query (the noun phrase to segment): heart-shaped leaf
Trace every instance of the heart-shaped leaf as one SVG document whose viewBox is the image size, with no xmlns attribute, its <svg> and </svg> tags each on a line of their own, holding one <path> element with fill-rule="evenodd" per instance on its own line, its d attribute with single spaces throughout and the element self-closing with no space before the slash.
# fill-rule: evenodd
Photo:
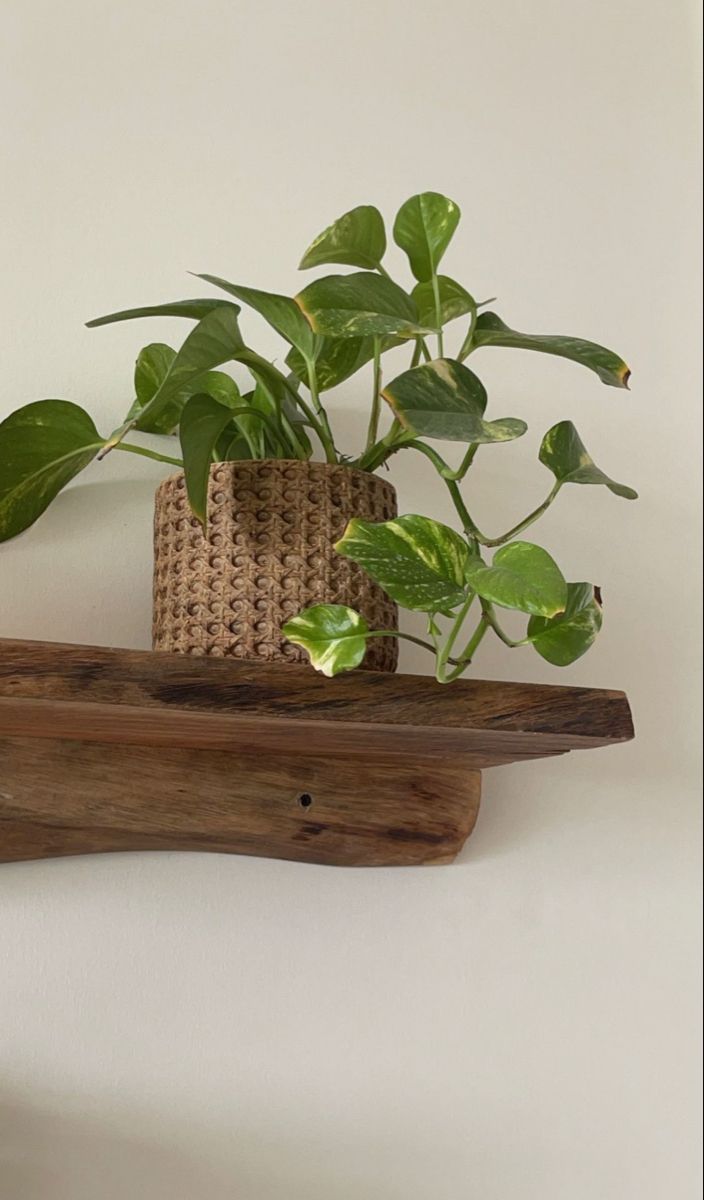
<svg viewBox="0 0 704 1200">
<path fill-rule="evenodd" d="M 177 352 L 167 344 L 154 343 L 146 346 L 140 351 L 135 364 L 134 381 L 136 397 L 127 415 L 127 421 L 136 420 L 136 428 L 145 432 L 170 434 L 177 425 L 186 397 L 175 399 L 157 419 L 143 421 L 141 415 L 142 411 L 155 395 L 169 371 Z"/>
<path fill-rule="evenodd" d="M 495 345 L 536 351 L 562 357 L 578 363 L 594 371 L 604 384 L 627 389 L 630 371 L 622 359 L 609 349 L 592 342 L 573 337 L 557 335 L 538 335 L 524 334 L 510 329 L 494 312 L 484 312 L 477 320 L 473 341 L 475 347 Z"/>
<path fill-rule="evenodd" d="M 502 547 L 494 554 L 493 565 L 487 566 L 479 557 L 472 557 L 467 565 L 466 578 L 471 588 L 482 598 L 503 607 L 543 617 L 552 617 L 564 611 L 567 603 L 567 584 L 558 566 L 547 552 L 534 544 L 518 541 Z"/>
<path fill-rule="evenodd" d="M 226 303 L 209 312 L 203 317 L 189 334 L 173 360 L 156 393 L 142 411 L 140 421 L 155 422 L 168 409 L 169 403 L 205 372 L 235 358 L 242 361 L 245 353 L 253 355 L 244 345 L 238 326 L 236 306 Z"/>
<path fill-rule="evenodd" d="M 295 299 L 315 332 L 337 338 L 394 335 L 406 338 L 425 333 L 429 330 L 420 325 L 414 301 L 394 282 L 372 272 L 359 272 L 347 276 L 339 275 L 327 276 L 308 285 Z"/>
<path fill-rule="evenodd" d="M 232 408 L 220 403 L 208 394 L 200 393 L 191 397 L 186 403 L 181 417 L 179 433 L 183 456 L 186 487 L 190 505 L 194 514 L 205 527 L 207 511 L 207 499 L 210 468 L 213 463 L 213 453 L 222 433 L 232 420 Z"/>
<path fill-rule="evenodd" d="M 286 623 L 282 628 L 283 635 L 291 642 L 302 647 L 308 652 L 312 665 L 326 676 L 331 677 L 359 666 L 363 659 L 366 649 L 366 637 L 370 630 L 363 617 L 351 608 L 336 604 L 320 604 L 308 608 Z"/>
<path fill-rule="evenodd" d="M 316 237 L 303 256 L 299 269 L 305 269 L 325 264 L 344 264 L 371 270 L 378 268 L 386 250 L 386 236 L 383 218 L 375 206 L 361 205 L 347 212 Z"/>
<path fill-rule="evenodd" d="M 155 343 L 143 348 L 137 359 L 135 370 L 135 384 L 136 398 L 127 416 L 127 420 L 136 419 L 136 428 L 144 432 L 170 434 L 177 428 L 185 403 L 196 391 L 206 393 L 223 403 L 236 407 L 242 403 L 239 391 L 233 379 L 222 371 L 208 371 L 198 376 L 172 400 L 157 418 L 143 417 L 142 412 L 156 393 L 171 369 L 177 352 L 165 344 Z"/>
<path fill-rule="evenodd" d="M 443 325 L 472 311 L 476 306 L 472 297 L 462 285 L 445 275 L 439 275 L 437 279 L 440 307 L 440 324 Z M 437 329 L 437 321 L 435 295 L 432 280 L 416 284 L 411 294 L 416 304 L 421 324 Z"/>
<path fill-rule="evenodd" d="M 488 401 L 485 388 L 477 376 L 460 362 L 449 359 L 438 359 L 408 370 L 383 388 L 382 393 L 401 424 L 424 436 L 446 440 L 485 444 L 512 440 L 524 434 L 527 427 L 523 421 L 507 417 L 489 423 L 482 418 Z"/>
<path fill-rule="evenodd" d="M 0 541 L 8 540 L 32 525 L 45 510 L 62 488 L 91 462 L 105 443 L 85 410 L 70 402 L 56 399 L 48 399 L 29 404 L 14 412 L 0 424 L 0 460 L 2 467 L 0 478 Z"/>
<path fill-rule="evenodd" d="M 598 589 L 588 583 L 569 583 L 567 601 L 564 612 L 550 619 L 534 616 L 529 620 L 527 634 L 537 652 L 550 663 L 557 666 L 568 666 L 582 656 L 590 648 L 602 626 L 602 610 Z"/>
<path fill-rule="evenodd" d="M 467 594 L 466 573 L 469 557 L 468 545 L 456 532 L 444 525 L 422 516 L 407 515 L 382 523 L 373 523 L 353 518 L 335 549 L 360 565 L 382 586 L 391 598 L 409 609 L 430 612 L 446 612 L 462 603 Z"/>
<path fill-rule="evenodd" d="M 239 312 L 239 307 L 231 302 L 213 298 L 205 298 L 170 302 L 158 305 L 135 308 L 116 312 L 86 322 L 87 327 L 92 328 L 123 321 L 152 316 L 174 316 L 200 320 L 215 309 L 226 307 Z"/>
<path fill-rule="evenodd" d="M 563 421 L 552 427 L 544 436 L 539 453 L 539 460 L 551 470 L 560 484 L 569 483 L 592 485 L 603 485 L 616 495 L 629 499 L 638 499 L 638 493 L 628 486 L 616 482 L 599 469 L 589 455 L 574 425 L 569 421 Z"/>
<path fill-rule="evenodd" d="M 198 277 L 230 293 L 255 310 L 287 341 L 299 350 L 305 358 L 314 358 L 317 350 L 316 338 L 308 322 L 293 299 L 283 295 L 271 293 L 231 283 L 217 276 L 202 273 Z"/>
<path fill-rule="evenodd" d="M 402 205 L 395 220 L 393 232 L 396 243 L 406 252 L 415 278 L 421 282 L 431 280 L 460 220 L 460 209 L 453 201 L 438 193 L 426 192 L 412 197 Z"/>
</svg>

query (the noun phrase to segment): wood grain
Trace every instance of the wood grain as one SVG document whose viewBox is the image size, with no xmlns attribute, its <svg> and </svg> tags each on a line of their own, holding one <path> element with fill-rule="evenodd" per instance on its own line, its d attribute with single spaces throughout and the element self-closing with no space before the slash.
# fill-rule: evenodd
<svg viewBox="0 0 704 1200">
<path fill-rule="evenodd" d="M 634 735 L 628 703 L 622 692 L 560 686 L 464 680 L 443 687 L 429 677 L 358 671 L 329 681 L 306 666 L 245 663 L 231 660 L 0 639 L 0 732 L 20 732 L 14 722 L 27 721 L 36 736 L 72 736 L 56 732 L 56 723 L 76 721 L 72 735 L 103 738 L 112 726 L 115 740 L 157 737 L 160 744 L 185 744 L 228 747 L 247 746 L 255 736 L 259 746 L 347 755 L 355 748 L 365 756 L 370 749 L 380 756 L 422 752 L 424 756 L 471 752 L 478 767 L 626 741 Z M 20 700 L 34 701 L 22 719 Z"/>
<path fill-rule="evenodd" d="M 63 740 L 10 739 L 0 742 L 0 862 L 117 850 L 210 850 L 339 865 L 404 865 L 448 862 L 456 855 L 473 827 L 479 807 L 480 775 L 460 767 L 416 762 L 391 768 L 362 762 L 280 755 L 273 758 L 181 749 L 168 750 Z"/>
<path fill-rule="evenodd" d="M 0 861 L 117 849 L 206 849 L 350 865 L 404 864 L 451 861 L 472 829 L 478 808 L 481 768 L 625 741 L 634 734 L 624 693 L 591 689 L 468 680 L 444 688 L 429 678 L 360 672 L 329 681 L 304 667 L 0 639 Z M 309 809 L 300 806 L 300 795 L 313 797 Z"/>
</svg>

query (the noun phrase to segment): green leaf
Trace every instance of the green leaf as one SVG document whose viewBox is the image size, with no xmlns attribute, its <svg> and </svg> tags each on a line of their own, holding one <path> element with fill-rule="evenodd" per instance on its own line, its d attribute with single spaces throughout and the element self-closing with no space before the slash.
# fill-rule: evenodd
<svg viewBox="0 0 704 1200">
<path fill-rule="evenodd" d="M 460 220 L 460 209 L 453 201 L 438 193 L 427 192 L 412 197 L 402 205 L 395 220 L 393 232 L 395 241 L 407 254 L 413 274 L 421 282 L 431 280 Z"/>
<path fill-rule="evenodd" d="M 392 334 L 407 338 L 428 332 L 419 322 L 414 301 L 397 285 L 390 280 L 370 272 L 359 272 L 347 276 L 339 275 L 327 276 L 308 285 L 295 299 L 314 331 L 321 334 L 337 338 L 346 338 Z"/>
<path fill-rule="evenodd" d="M 294 300 L 286 296 L 267 292 L 231 283 L 219 277 L 202 273 L 198 277 L 230 293 L 255 310 L 287 341 L 301 352 L 307 358 L 314 358 L 317 348 L 315 334 Z"/>
<path fill-rule="evenodd" d="M 523 435 L 528 427 L 522 420 L 507 418 L 489 422 L 483 419 L 487 398 L 484 386 L 475 374 L 456 360 L 438 359 L 407 370 L 382 389 L 382 394 L 403 426 L 427 437 L 471 443 L 485 444 L 511 440 Z"/>
<path fill-rule="evenodd" d="M 473 311 L 476 307 L 475 301 L 462 285 L 445 275 L 438 275 L 437 279 L 440 303 L 441 326 Z M 411 294 L 416 304 L 421 323 L 435 329 L 437 324 L 435 297 L 432 280 L 416 284 Z"/>
<path fill-rule="evenodd" d="M 143 420 L 141 416 L 142 411 L 154 396 L 170 369 L 177 352 L 167 344 L 154 343 L 146 346 L 140 351 L 135 364 L 134 383 L 136 397 L 127 415 L 127 421 L 136 420 L 136 428 L 151 433 L 170 434 L 177 425 L 182 407 L 187 397 L 177 398 L 166 408 L 159 418 Z"/>
<path fill-rule="evenodd" d="M 555 335 L 534 335 L 520 333 L 511 329 L 494 312 L 484 312 L 477 320 L 473 341 L 475 348 L 492 345 L 537 351 L 562 357 L 578 363 L 594 371 L 604 384 L 627 389 L 630 371 L 626 364 L 612 351 L 595 343 L 574 337 Z"/>
<path fill-rule="evenodd" d="M 141 414 L 156 393 L 171 369 L 177 352 L 167 345 L 156 343 L 145 347 L 138 356 L 135 371 L 135 384 L 136 398 L 127 416 L 128 421 L 137 418 L 136 428 L 145 432 L 161 434 L 170 434 L 177 428 L 183 408 L 190 396 L 197 391 L 206 393 L 223 403 L 235 408 L 242 403 L 240 393 L 233 379 L 224 372 L 210 371 L 198 376 L 181 392 L 172 399 L 162 413 L 156 418 L 150 417 L 144 418 Z"/>
<path fill-rule="evenodd" d="M 51 503 L 60 490 L 92 461 L 105 443 L 89 415 L 76 404 L 56 399 L 48 399 L 32 403 L 14 412 L 0 424 L 0 541 L 8 540 L 32 525 Z"/>
<path fill-rule="evenodd" d="M 287 392 L 283 397 L 281 409 L 281 420 L 293 449 L 293 457 L 306 461 L 312 457 L 313 447 L 306 429 L 309 424 L 307 415 L 301 409 L 291 393 Z"/>
<path fill-rule="evenodd" d="M 232 419 L 232 408 L 221 404 L 210 395 L 198 393 L 189 399 L 184 408 L 180 424 L 180 440 L 183 454 L 186 488 L 192 512 L 205 527 L 206 521 L 208 485 L 214 450 L 221 435 Z"/>
<path fill-rule="evenodd" d="M 259 371 L 257 367 L 251 367 L 257 381 L 251 400 L 251 405 L 257 410 L 265 414 L 268 419 L 261 431 L 267 448 L 260 456 L 265 457 L 308 459 L 312 452 L 312 446 L 304 428 L 294 417 L 299 417 L 294 405 L 293 395 L 279 384 L 279 380 Z M 237 418 L 244 432 L 250 423 L 250 418 L 243 415 Z"/>
<path fill-rule="evenodd" d="M 215 309 L 226 307 L 233 309 L 237 313 L 241 310 L 231 302 L 212 298 L 203 298 L 165 303 L 165 304 L 122 310 L 86 322 L 87 327 L 92 328 L 128 320 L 151 316 L 173 316 L 191 318 L 199 321 Z"/>
<path fill-rule="evenodd" d="M 560 484 L 571 483 L 594 485 L 603 485 L 616 495 L 632 500 L 638 498 L 638 493 L 628 486 L 616 482 L 599 469 L 591 458 L 580 438 L 574 425 L 569 421 L 563 421 L 552 427 L 544 436 L 539 453 L 539 460 L 550 469 Z"/>
<path fill-rule="evenodd" d="M 201 319 L 188 336 L 174 358 L 167 374 L 152 398 L 142 411 L 140 420 L 153 422 L 168 410 L 170 402 L 205 372 L 235 358 L 241 362 L 245 353 L 250 355 L 242 340 L 237 321 L 237 307 L 227 303 L 214 309 Z"/>
<path fill-rule="evenodd" d="M 348 525 L 342 538 L 336 545 L 336 550 L 360 565 L 382 586 L 391 598 L 409 609 L 430 612 L 445 612 L 461 604 L 467 595 L 466 574 L 469 558 L 469 550 L 464 540 L 449 527 L 422 516 L 407 515 L 382 523 L 373 523 L 354 518 Z"/>
<path fill-rule="evenodd" d="M 502 547 L 495 553 L 492 566 L 488 566 L 478 557 L 471 558 L 468 565 L 466 577 L 471 588 L 482 598 L 503 607 L 539 616 L 552 617 L 564 611 L 567 601 L 567 584 L 557 565 L 547 552 L 534 544 L 518 541 Z"/>
<path fill-rule="evenodd" d="M 362 205 L 350 210 L 318 235 L 306 251 L 300 263 L 299 269 L 306 269 L 325 264 L 344 264 L 371 270 L 378 268 L 386 250 L 386 236 L 383 219 L 378 209 L 374 206 Z"/>
<path fill-rule="evenodd" d="M 235 381 L 225 372 L 215 370 L 206 372 L 196 379 L 198 391 L 210 396 L 221 404 L 235 410 L 243 406 L 245 402 Z"/>
<path fill-rule="evenodd" d="M 569 583 L 567 604 L 563 613 L 549 619 L 533 616 L 528 623 L 527 637 L 541 656 L 555 666 L 567 666 L 577 660 L 590 648 L 602 626 L 602 611 L 599 590 L 589 583 Z"/>
<path fill-rule="evenodd" d="M 346 338 L 333 338 L 320 336 L 319 340 L 319 350 L 315 365 L 316 380 L 320 392 L 332 389 L 351 377 L 362 367 L 372 360 L 374 353 L 374 337 Z M 309 386 L 307 365 L 302 355 L 297 350 L 292 349 L 285 360 L 288 367 L 305 385 Z M 404 339 L 393 337 L 384 337 L 381 348 L 382 353 L 404 343 Z"/>
<path fill-rule="evenodd" d="M 318 336 L 319 348 L 315 364 L 315 371 L 318 388 L 321 392 L 335 387 L 350 377 L 373 358 L 374 350 L 374 337 L 342 338 L 333 338 Z M 309 387 L 309 376 L 307 364 L 302 354 L 293 347 L 286 358 L 286 364 L 301 382 Z"/>
<path fill-rule="evenodd" d="M 361 665 L 366 649 L 366 637 L 370 630 L 363 617 L 351 608 L 336 604 L 320 604 L 308 608 L 282 626 L 283 635 L 291 642 L 302 647 L 308 652 L 312 665 L 326 676 L 331 677 Z"/>
<path fill-rule="evenodd" d="M 250 460 L 255 457 L 247 440 L 240 431 L 236 422 L 231 421 L 225 428 L 216 443 L 215 452 L 218 462 L 245 460 Z"/>
</svg>

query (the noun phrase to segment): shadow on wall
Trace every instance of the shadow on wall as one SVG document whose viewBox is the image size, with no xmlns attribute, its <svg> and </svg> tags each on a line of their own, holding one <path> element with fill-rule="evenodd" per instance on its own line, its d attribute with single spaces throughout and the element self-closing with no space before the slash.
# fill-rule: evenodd
<svg viewBox="0 0 704 1200">
<path fill-rule="evenodd" d="M 128 1200 L 189 1200 L 198 1196 L 208 1200 L 233 1200 L 232 1182 L 213 1173 L 209 1164 L 184 1151 L 176 1142 L 138 1140 L 114 1133 L 91 1116 L 81 1119 L 50 1111 L 17 1106 L 5 1101 L 0 1106 L 0 1200 Z"/>
<path fill-rule="evenodd" d="M 358 1170 L 340 1172 L 332 1131 L 297 1138 L 290 1129 L 277 1139 L 274 1132 L 252 1126 L 222 1130 L 169 1125 L 154 1130 L 152 1138 L 125 1130 L 125 1125 L 148 1129 L 148 1120 L 137 1111 L 120 1109 L 103 1119 L 17 1104 L 6 1098 L 0 1102 L 0 1200 L 285 1200 L 355 1200 L 369 1194 L 370 1178 L 376 1175 L 360 1147 Z M 398 1162 L 403 1149 L 391 1139 L 381 1149 L 381 1170 L 387 1170 Z M 393 1183 L 382 1191 L 386 1200 L 403 1200 Z M 111 1118 L 118 1127 L 110 1129 Z"/>
</svg>

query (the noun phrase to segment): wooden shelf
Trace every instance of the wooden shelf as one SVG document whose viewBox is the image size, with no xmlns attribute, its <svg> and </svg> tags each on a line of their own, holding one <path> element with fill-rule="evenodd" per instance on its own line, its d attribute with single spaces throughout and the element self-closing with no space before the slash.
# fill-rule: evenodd
<svg viewBox="0 0 704 1200">
<path fill-rule="evenodd" d="M 441 687 L 430 678 L 359 671 L 328 681 L 307 667 L 0 639 L 0 862 L 107 851 L 149 849 L 221 851 L 341 865 L 402 865 L 451 862 L 473 828 L 479 805 L 481 769 L 622 742 L 634 737 L 630 711 L 624 693 L 595 689 L 468 680 Z"/>
</svg>

